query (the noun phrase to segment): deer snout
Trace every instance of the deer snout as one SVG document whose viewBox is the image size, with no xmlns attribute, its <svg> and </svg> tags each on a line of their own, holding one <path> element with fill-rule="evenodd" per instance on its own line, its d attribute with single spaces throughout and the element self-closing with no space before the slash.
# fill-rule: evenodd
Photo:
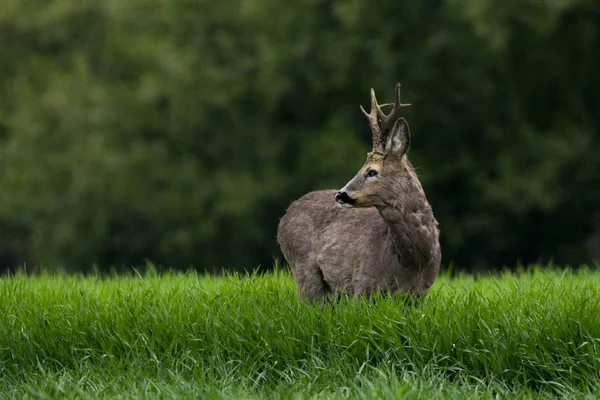
<svg viewBox="0 0 600 400">
<path fill-rule="evenodd" d="M 341 205 L 345 207 L 351 207 L 355 203 L 355 199 L 354 199 L 349 196 L 347 192 L 342 190 L 342 191 L 337 192 L 335 196 L 335 200 Z"/>
</svg>

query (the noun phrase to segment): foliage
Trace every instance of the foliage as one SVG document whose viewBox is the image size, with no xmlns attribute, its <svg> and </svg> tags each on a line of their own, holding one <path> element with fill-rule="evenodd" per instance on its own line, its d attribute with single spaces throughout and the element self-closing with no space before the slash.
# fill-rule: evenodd
<svg viewBox="0 0 600 400">
<path fill-rule="evenodd" d="M 110 278 L 42 274 L 38 276 L 19 275 L 0 280 L 0 397 L 155 398 L 303 398 L 535 398 L 593 397 L 598 390 L 600 363 L 600 318 L 598 314 L 600 274 L 597 270 L 565 271 L 541 269 L 492 277 L 442 277 L 434 286 L 425 303 L 418 308 L 405 305 L 403 300 L 383 296 L 373 301 L 348 298 L 336 302 L 312 305 L 299 300 L 290 274 L 278 271 L 262 275 L 214 277 L 172 273 Z"/>
<path fill-rule="evenodd" d="M 365 1 L 301 0 L 292 4 L 261 0 L 235 1 L 113 0 L 86 2 L 33 0 L 0 2 L 0 215 L 0 263 L 7 267 L 20 263 L 62 265 L 70 269 L 143 264 L 146 258 L 164 266 L 216 269 L 221 267 L 267 265 L 279 254 L 274 238 L 278 220 L 292 200 L 312 189 L 342 187 L 359 168 L 369 147 L 368 127 L 357 107 L 368 102 L 368 88 L 374 87 L 384 102 L 396 81 L 404 82 L 403 98 L 414 105 L 406 113 L 413 132 L 412 157 L 441 226 L 444 260 L 476 269 L 548 258 L 574 265 L 600 255 L 600 133 L 600 77 L 600 9 L 594 0 L 529 1 L 472 0 L 380 1 L 376 7 Z"/>
</svg>

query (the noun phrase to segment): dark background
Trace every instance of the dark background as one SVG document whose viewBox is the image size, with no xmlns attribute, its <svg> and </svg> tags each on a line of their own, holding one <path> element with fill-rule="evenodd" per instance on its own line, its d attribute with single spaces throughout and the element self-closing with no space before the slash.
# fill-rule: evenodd
<svg viewBox="0 0 600 400">
<path fill-rule="evenodd" d="M 600 3 L 595 0 L 471 0 L 377 1 L 158 0 L 50 1 L 0 1 L 0 271 L 24 264 L 79 271 L 136 266 L 151 261 L 165 268 L 211 270 L 269 268 L 280 254 L 275 239 L 278 221 L 291 201 L 311 190 L 342 187 L 361 166 L 370 148 L 370 131 L 358 105 L 369 106 L 369 88 L 374 87 L 381 103 L 392 100 L 394 83 L 403 82 L 403 101 L 414 105 L 404 111 L 413 135 L 411 157 L 440 225 L 444 263 L 473 272 L 540 261 L 576 265 L 600 258 Z"/>
</svg>

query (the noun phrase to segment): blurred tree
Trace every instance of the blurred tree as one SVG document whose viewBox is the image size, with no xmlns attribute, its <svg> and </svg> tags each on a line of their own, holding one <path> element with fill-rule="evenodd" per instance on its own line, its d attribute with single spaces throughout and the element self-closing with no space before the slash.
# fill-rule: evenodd
<svg viewBox="0 0 600 400">
<path fill-rule="evenodd" d="M 368 104 L 368 89 L 374 86 L 383 102 L 397 81 L 403 82 L 403 97 L 414 105 L 406 112 L 415 139 L 411 155 L 441 225 L 444 260 L 472 270 L 553 258 L 556 262 L 576 264 L 592 259 L 600 232 L 600 137 L 599 130 L 600 6 L 592 0 L 562 0 L 549 3 L 536 0 L 429 0 L 411 3 L 386 0 L 374 6 L 364 1 L 300 0 L 291 4 L 262 0 L 220 2 L 179 0 L 78 2 L 33 0 L 0 3 L 0 196 L 0 261 L 6 268 L 24 262 L 62 266 L 74 270 L 145 263 L 146 258 L 164 266 L 213 270 L 226 267 L 253 269 L 258 263 L 269 267 L 278 252 L 275 237 L 277 222 L 290 202 L 309 190 L 340 187 L 361 167 L 371 140 L 357 104 Z"/>
</svg>

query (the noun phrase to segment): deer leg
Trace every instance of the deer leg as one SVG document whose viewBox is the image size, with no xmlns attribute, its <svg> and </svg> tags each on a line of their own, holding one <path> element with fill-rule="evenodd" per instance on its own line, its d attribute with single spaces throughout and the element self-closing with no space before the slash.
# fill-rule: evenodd
<svg viewBox="0 0 600 400">
<path fill-rule="evenodd" d="M 329 292 L 329 286 L 324 279 L 322 271 L 316 263 L 309 264 L 297 267 L 294 275 L 299 291 L 300 298 L 310 301 L 316 301 L 325 298 Z"/>
</svg>

